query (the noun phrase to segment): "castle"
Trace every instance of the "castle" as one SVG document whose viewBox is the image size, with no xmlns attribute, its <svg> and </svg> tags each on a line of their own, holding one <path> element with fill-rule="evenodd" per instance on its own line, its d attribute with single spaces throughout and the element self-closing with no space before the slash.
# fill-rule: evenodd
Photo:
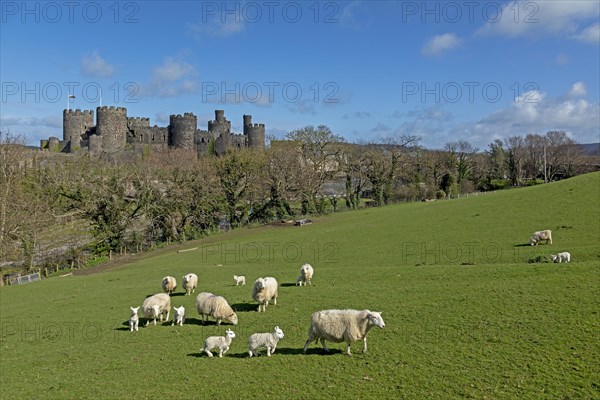
<svg viewBox="0 0 600 400">
<path fill-rule="evenodd" d="M 127 151 L 142 153 L 146 151 L 161 151 L 172 149 L 194 150 L 200 155 L 211 154 L 222 155 L 229 149 L 242 148 L 265 149 L 265 124 L 253 124 L 251 115 L 243 115 L 243 134 L 235 134 L 231 132 L 231 122 L 225 118 L 223 110 L 215 110 L 215 120 L 208 121 L 208 131 L 197 129 L 197 118 L 192 112 L 181 115 L 170 115 L 169 125 L 165 127 L 151 126 L 149 118 L 141 117 L 127 117 L 127 111 L 125 107 L 104 106 L 96 108 L 96 124 L 94 125 L 94 110 L 63 110 L 63 140 L 53 137 L 41 141 L 41 149 L 69 153 L 79 153 L 86 152 L 91 155 L 116 154 Z"/>
</svg>

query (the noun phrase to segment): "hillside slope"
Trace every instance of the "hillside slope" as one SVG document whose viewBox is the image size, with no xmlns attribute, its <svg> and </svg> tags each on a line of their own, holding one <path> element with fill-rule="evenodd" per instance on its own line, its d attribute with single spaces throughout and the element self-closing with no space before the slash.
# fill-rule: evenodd
<svg viewBox="0 0 600 400">
<path fill-rule="evenodd" d="M 165 393 L 177 398 L 245 398 L 265 397 L 276 398 L 477 398 L 512 399 L 598 398 L 600 306 L 600 172 L 550 184 L 448 201 L 408 204 L 329 215 L 302 227 L 269 226 L 237 231 L 184 245 L 194 250 L 177 254 L 175 246 L 132 263 L 97 274 L 47 279 L 32 284 L 0 288 L 0 372 L 3 398 L 153 398 Z M 147 295 L 159 292 L 162 276 L 173 275 L 179 280 L 189 271 L 199 274 L 197 294 L 203 290 L 224 296 L 238 313 L 239 326 L 201 324 L 193 296 L 184 296 L 180 287 L 172 297 L 172 306 L 186 306 L 187 322 L 180 328 L 169 323 L 147 327 L 134 334 L 128 331 L 129 306 L 139 305 Z M 361 355 L 359 342 L 352 345 L 353 357 L 344 356 L 345 344 L 330 344 L 332 355 L 326 355 L 313 344 L 305 356 L 302 351 L 313 311 L 331 308 L 351 308 L 381 311 L 387 327 L 369 332 L 369 353 Z M 269 332 L 277 324 L 286 332 L 273 357 L 246 357 L 247 336 L 255 332 Z M 258 313 L 250 294 L 253 280 L 260 276 L 275 276 L 280 284 L 278 306 L 268 305 L 266 313 Z M 210 335 L 221 335 L 231 327 L 238 335 L 224 359 L 210 359 L 199 352 L 204 338 Z M 569 250 L 573 256 L 572 264 L 527 263 L 528 258 Z M 295 287 L 299 267 L 308 261 L 316 268 L 312 287 Z M 528 239 L 534 230 L 553 229 L 554 245 L 528 246 Z M 248 285 L 235 287 L 232 275 L 246 275 Z"/>
</svg>

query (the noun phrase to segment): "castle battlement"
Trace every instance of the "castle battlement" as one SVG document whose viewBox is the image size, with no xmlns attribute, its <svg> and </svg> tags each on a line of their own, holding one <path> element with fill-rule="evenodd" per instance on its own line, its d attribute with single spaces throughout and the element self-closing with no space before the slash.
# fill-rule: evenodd
<svg viewBox="0 0 600 400">
<path fill-rule="evenodd" d="M 126 113 L 127 109 L 124 107 L 106 106 L 99 106 L 98 108 L 97 106 L 97 111 L 101 111 L 99 110 L 106 111 L 117 111 Z"/>
<path fill-rule="evenodd" d="M 176 114 L 170 115 L 170 119 L 189 119 L 196 118 L 195 114 L 190 112 L 187 112 L 182 115 L 180 114 L 174 115 Z"/>
<path fill-rule="evenodd" d="M 74 109 L 76 110 L 70 109 L 68 110 L 66 109 L 63 110 L 63 115 L 78 116 L 88 116 L 93 115 L 93 110 L 88 110 Z"/>
<path fill-rule="evenodd" d="M 149 122 L 150 118 L 146 117 L 129 117 L 127 118 L 128 122 Z"/>
</svg>

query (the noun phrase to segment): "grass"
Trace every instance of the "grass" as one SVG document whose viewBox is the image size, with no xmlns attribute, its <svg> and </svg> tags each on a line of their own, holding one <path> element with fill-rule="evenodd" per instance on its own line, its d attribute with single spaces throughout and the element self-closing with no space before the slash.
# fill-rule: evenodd
<svg viewBox="0 0 600 400">
<path fill-rule="evenodd" d="M 184 245 L 198 250 L 180 253 L 168 247 L 132 263 L 92 275 L 46 279 L 41 282 L 0 289 L 0 398 L 257 398 L 315 399 L 346 398 L 396 398 L 419 399 L 454 398 L 517 399 L 600 398 L 599 286 L 600 260 L 600 173 L 594 173 L 555 183 L 457 200 L 407 204 L 343 213 L 314 220 L 314 224 L 301 227 L 264 227 L 235 231 Z M 238 311 L 240 324 L 232 329 L 238 334 L 225 358 L 209 358 L 199 353 L 205 336 L 221 334 L 231 325 L 201 325 L 192 297 L 185 297 L 179 287 L 171 305 L 185 305 L 188 317 L 184 327 L 150 326 L 132 334 L 128 330 L 129 305 L 139 305 L 147 295 L 159 292 L 162 277 L 168 274 L 179 279 L 190 271 L 199 274 L 199 290 L 223 295 Z M 333 354 L 326 355 L 313 343 L 305 356 L 302 352 L 312 311 L 329 308 L 365 308 L 383 312 L 386 329 L 374 328 L 368 335 L 369 352 L 360 354 L 361 343 L 353 344 L 353 357 L 344 356 L 345 344 L 329 344 Z M 275 276 L 281 284 L 278 304 L 259 314 L 250 296 L 252 280 L 261 275 Z M 246 357 L 247 338 L 251 333 L 271 331 L 276 324 L 286 333 L 273 357 Z M 529 259 L 562 251 L 572 252 L 571 264 L 528 263 Z M 309 262 L 316 268 L 313 287 L 294 287 L 302 263 Z M 554 245 L 528 246 L 528 239 L 533 231 L 552 228 Z M 236 287 L 232 275 L 246 274 L 248 285 Z"/>
</svg>

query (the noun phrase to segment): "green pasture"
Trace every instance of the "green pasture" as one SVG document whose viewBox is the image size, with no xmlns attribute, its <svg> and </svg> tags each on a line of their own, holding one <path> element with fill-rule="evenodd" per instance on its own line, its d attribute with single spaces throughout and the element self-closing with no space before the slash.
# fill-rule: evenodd
<svg viewBox="0 0 600 400">
<path fill-rule="evenodd" d="M 134 257 L 133 261 L 90 275 L 52 278 L 30 284 L 0 288 L 0 398 L 145 399 L 157 398 L 204 399 L 270 398 L 275 399 L 442 399 L 465 398 L 488 399 L 600 399 L 600 172 L 554 183 L 454 200 L 405 204 L 336 214 L 312 220 L 314 224 L 300 227 L 274 225 L 236 231 Z M 188 271 L 199 275 L 199 289 L 224 296 L 238 312 L 239 325 L 202 325 L 195 309 L 195 296 L 185 297 L 180 286 L 172 298 L 172 306 L 186 306 L 187 320 L 182 328 L 165 324 L 140 328 L 135 334 L 128 331 L 129 306 L 139 306 L 146 296 L 160 292 L 163 275 L 174 275 L 179 282 Z M 315 343 L 302 355 L 312 312 L 332 308 L 350 308 L 382 311 L 386 329 L 373 328 L 368 337 L 369 352 L 361 354 L 361 342 L 352 345 L 353 357 L 345 356 L 345 344 L 330 344 L 333 353 L 327 355 Z M 251 285 L 258 276 L 274 276 L 280 283 L 278 304 L 259 314 L 251 297 Z M 270 331 L 278 324 L 285 334 L 273 356 L 248 358 L 246 348 L 249 334 Z M 225 358 L 209 358 L 199 352 L 206 336 L 223 334 L 230 327 L 238 334 Z M 312 287 L 294 286 L 301 265 L 308 261 L 316 269 Z M 531 263 L 527 261 L 568 250 L 572 256 L 571 264 Z M 552 229 L 553 245 L 528 246 L 531 232 Z M 247 285 L 236 287 L 232 275 L 246 275 Z"/>
</svg>

